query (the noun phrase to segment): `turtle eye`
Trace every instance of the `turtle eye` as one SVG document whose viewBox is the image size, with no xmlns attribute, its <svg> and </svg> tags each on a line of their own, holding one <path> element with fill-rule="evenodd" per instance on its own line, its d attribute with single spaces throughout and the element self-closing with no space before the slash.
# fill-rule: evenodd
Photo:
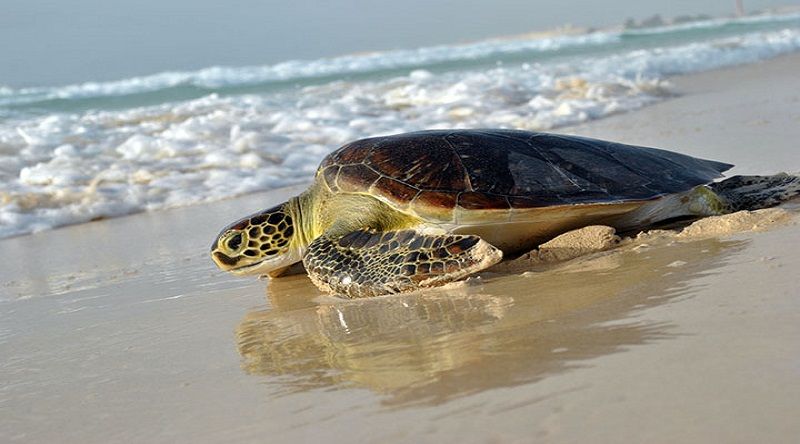
<svg viewBox="0 0 800 444">
<path fill-rule="evenodd" d="M 241 233 L 238 233 L 228 239 L 227 244 L 228 248 L 233 251 L 234 251 L 239 248 L 242 242 L 242 237 Z"/>
<path fill-rule="evenodd" d="M 240 248 L 245 241 L 244 237 L 244 233 L 240 231 L 231 231 L 224 236 L 219 243 L 222 250 L 227 254 L 235 254 Z"/>
</svg>

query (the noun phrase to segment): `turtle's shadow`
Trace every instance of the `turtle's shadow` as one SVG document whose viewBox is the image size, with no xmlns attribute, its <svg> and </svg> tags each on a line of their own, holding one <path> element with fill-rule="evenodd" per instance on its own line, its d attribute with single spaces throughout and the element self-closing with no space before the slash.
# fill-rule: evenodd
<svg viewBox="0 0 800 444">
<path fill-rule="evenodd" d="M 724 264 L 725 257 L 741 249 L 746 242 L 711 239 L 643 249 L 630 248 L 585 259 L 578 266 L 569 262 L 544 272 L 519 275 L 496 275 L 484 280 L 421 293 L 356 300 L 322 299 L 303 275 L 270 282 L 268 294 L 272 309 L 249 312 L 236 329 L 243 369 L 250 374 L 267 376 L 281 394 L 316 388 L 358 386 L 383 395 L 384 404 L 391 407 L 441 403 L 453 398 L 496 388 L 531 383 L 582 365 L 591 358 L 621 351 L 630 346 L 674 337 L 671 325 L 631 319 L 639 312 L 692 294 L 700 276 Z"/>
</svg>

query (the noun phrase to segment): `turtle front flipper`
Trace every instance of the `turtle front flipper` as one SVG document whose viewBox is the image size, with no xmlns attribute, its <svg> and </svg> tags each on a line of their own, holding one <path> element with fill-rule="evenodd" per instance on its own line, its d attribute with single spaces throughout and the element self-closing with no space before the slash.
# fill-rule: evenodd
<svg viewBox="0 0 800 444">
<path fill-rule="evenodd" d="M 303 260 L 310 279 L 322 290 L 354 298 L 412 291 L 417 289 L 442 285 L 462 278 L 493 265 L 501 260 L 502 252 L 478 237 L 470 235 L 428 234 L 413 230 L 387 231 L 357 230 L 338 237 L 327 234 L 322 235 L 309 245 Z"/>
</svg>

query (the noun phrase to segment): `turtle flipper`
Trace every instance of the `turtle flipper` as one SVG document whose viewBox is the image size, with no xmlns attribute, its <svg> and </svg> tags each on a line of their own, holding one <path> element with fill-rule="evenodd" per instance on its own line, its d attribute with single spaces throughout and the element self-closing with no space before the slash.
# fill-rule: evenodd
<svg viewBox="0 0 800 444">
<path fill-rule="evenodd" d="M 369 230 L 359 230 L 337 237 L 326 234 L 316 239 L 309 245 L 303 260 L 310 278 L 320 289 L 354 298 L 412 291 L 421 288 L 437 286 L 459 279 L 493 265 L 501 260 L 502 252 L 478 237 L 469 235 L 427 234 L 412 230 L 382 232 Z"/>
<path fill-rule="evenodd" d="M 753 210 L 775 206 L 800 195 L 800 176 L 791 174 L 782 173 L 770 176 L 734 176 L 720 182 L 711 184 L 708 187 L 724 200 L 728 207 L 728 211 Z"/>
</svg>

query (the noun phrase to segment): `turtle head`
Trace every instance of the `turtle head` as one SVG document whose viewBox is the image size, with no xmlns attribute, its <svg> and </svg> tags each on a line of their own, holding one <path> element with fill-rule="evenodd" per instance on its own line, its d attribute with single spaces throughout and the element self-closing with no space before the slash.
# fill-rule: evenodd
<svg viewBox="0 0 800 444">
<path fill-rule="evenodd" d="M 302 260 L 302 253 L 296 242 L 292 242 L 296 229 L 288 204 L 285 203 L 246 217 L 224 228 L 211 246 L 211 257 L 220 269 L 239 275 L 278 275 L 289 266 Z"/>
</svg>

